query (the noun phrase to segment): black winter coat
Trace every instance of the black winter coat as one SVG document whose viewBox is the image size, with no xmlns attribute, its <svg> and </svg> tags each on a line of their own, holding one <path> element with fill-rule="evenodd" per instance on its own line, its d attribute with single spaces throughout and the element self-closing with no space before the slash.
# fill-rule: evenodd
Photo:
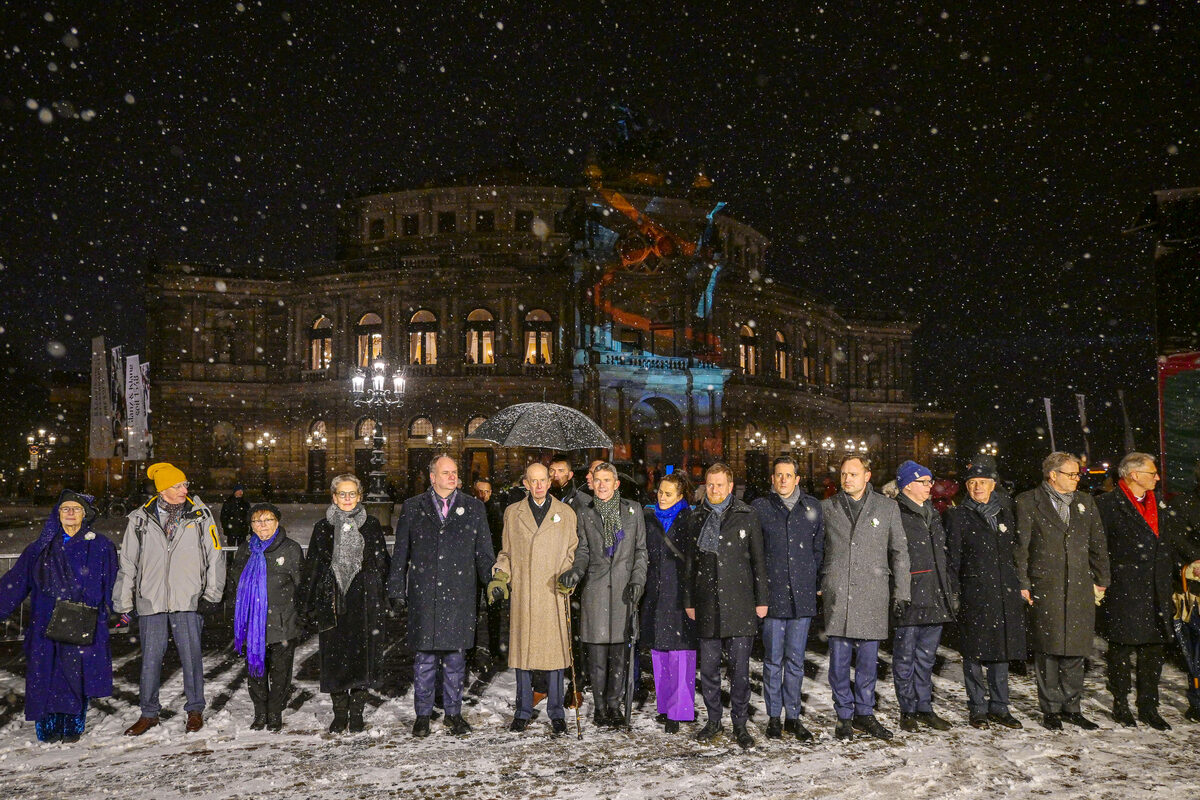
<svg viewBox="0 0 1200 800">
<path fill-rule="evenodd" d="M 668 538 L 679 554 L 685 553 L 688 545 L 686 541 L 690 509 L 683 509 L 674 520 L 669 531 L 664 534 L 662 525 L 651 507 L 645 510 L 646 540 L 649 562 L 645 592 L 642 602 L 641 641 L 658 651 L 695 650 L 698 646 L 695 622 L 687 617 L 683 606 L 681 578 L 685 562 L 667 543 Z"/>
<path fill-rule="evenodd" d="M 405 500 L 399 515 L 388 589 L 389 598 L 404 597 L 407 603 L 407 642 L 416 651 L 466 650 L 474 646 L 479 585 L 488 583 L 495 556 L 485 508 L 482 502 L 459 491 L 444 523 L 439 516 L 429 491 Z"/>
<path fill-rule="evenodd" d="M 1172 591 L 1179 578 L 1181 564 L 1200 558 L 1200 549 L 1187 537 L 1184 525 L 1161 503 L 1158 508 L 1159 536 L 1155 534 L 1119 486 L 1096 499 L 1107 541 L 1111 579 L 1099 611 L 1101 631 L 1110 643 L 1132 645 L 1170 642 L 1173 637 L 1171 622 L 1173 615 Z"/>
<path fill-rule="evenodd" d="M 365 541 L 361 567 L 344 596 L 340 592 L 332 569 L 333 525 L 323 518 L 314 527 L 302 576 L 298 604 L 302 616 L 320 631 L 319 646 L 321 661 L 320 687 L 322 692 L 340 692 L 371 687 L 376 683 L 378 672 L 378 657 L 385 635 L 386 591 L 390 562 L 381 525 L 375 517 L 368 515 L 359 530 Z"/>
<path fill-rule="evenodd" d="M 922 515 L 913 510 L 904 499 L 897 499 L 908 548 L 910 575 L 910 605 L 899 624 L 903 626 L 942 624 L 953 620 L 952 608 L 956 601 L 947 566 L 946 536 L 939 513 L 933 509 L 928 526 Z"/>
<path fill-rule="evenodd" d="M 957 617 L 960 653 L 965 657 L 985 662 L 1023 660 L 1027 657 L 1026 630 L 1026 605 L 1020 593 L 1021 589 L 1016 569 L 1014 550 L 1017 541 L 1015 517 L 1010 507 L 1002 503 L 997 530 L 993 530 L 984 517 L 963 505 L 947 510 L 945 521 L 948 543 L 948 568 L 954 590 L 961 600 Z"/>
<path fill-rule="evenodd" d="M 791 619 L 816 616 L 817 610 L 817 594 L 824 551 L 824 529 L 820 502 L 798 488 L 799 498 L 790 513 L 778 494 L 773 492 L 755 499 L 751 505 L 759 517 L 763 532 L 768 588 L 768 618 Z"/>
<path fill-rule="evenodd" d="M 275 539 L 264 553 L 266 561 L 267 613 L 266 644 L 273 644 L 299 637 L 304 632 L 296 604 L 296 592 L 301 580 L 304 561 L 303 548 L 294 540 L 290 539 L 281 524 Z M 225 592 L 228 608 L 234 609 L 239 581 L 251 554 L 248 542 L 237 550 L 228 575 Z"/>
<path fill-rule="evenodd" d="M 759 622 L 754 608 L 768 605 L 767 577 L 761 526 L 757 515 L 751 507 L 734 496 L 722 519 L 717 554 L 700 552 L 695 544 L 704 522 L 710 512 L 705 505 L 697 506 L 688 517 L 683 583 L 683 607 L 695 609 L 697 632 L 701 638 L 718 638 L 756 636 Z"/>
</svg>

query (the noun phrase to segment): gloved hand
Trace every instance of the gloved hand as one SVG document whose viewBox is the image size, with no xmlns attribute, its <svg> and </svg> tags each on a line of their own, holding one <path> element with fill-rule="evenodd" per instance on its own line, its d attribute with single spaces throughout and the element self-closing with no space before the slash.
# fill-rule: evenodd
<svg viewBox="0 0 1200 800">
<path fill-rule="evenodd" d="M 509 586 L 510 576 L 506 573 L 502 571 L 493 572 L 493 580 L 488 583 L 487 590 L 487 595 L 489 604 L 508 600 L 510 596 Z"/>
<path fill-rule="evenodd" d="M 215 602 L 202 598 L 199 599 L 197 606 L 197 612 L 204 616 L 208 616 L 221 610 L 223 604 L 219 601 Z"/>
<path fill-rule="evenodd" d="M 952 617 L 956 618 L 961 607 L 961 601 L 959 596 L 955 595 L 950 597 L 950 609 Z"/>
<path fill-rule="evenodd" d="M 578 584 L 580 580 L 579 576 L 570 569 L 559 576 L 557 583 L 557 589 L 561 594 L 568 595 L 572 594 L 575 588 Z"/>
<path fill-rule="evenodd" d="M 405 609 L 407 605 L 406 597 L 402 596 L 395 597 L 389 597 L 389 602 L 391 610 L 394 614 L 399 613 Z"/>
<path fill-rule="evenodd" d="M 898 626 L 903 620 L 910 605 L 910 601 L 897 599 L 893 603 L 892 611 L 893 619 Z"/>
<path fill-rule="evenodd" d="M 642 595 L 643 589 L 643 585 L 636 583 L 630 583 L 624 589 L 622 597 L 623 602 L 629 605 L 636 605 L 639 601 Z"/>
</svg>

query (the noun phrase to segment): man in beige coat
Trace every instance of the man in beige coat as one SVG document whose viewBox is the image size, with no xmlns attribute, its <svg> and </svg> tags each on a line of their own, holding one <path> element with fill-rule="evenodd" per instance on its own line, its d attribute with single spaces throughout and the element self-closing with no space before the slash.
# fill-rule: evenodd
<svg viewBox="0 0 1200 800">
<path fill-rule="evenodd" d="M 510 505 L 505 509 L 502 547 L 492 571 L 493 579 L 488 588 L 489 603 L 511 598 L 510 618 L 509 666 L 516 671 L 517 687 L 515 717 L 509 729 L 515 732 L 524 731 L 532 714 L 533 702 L 532 670 L 542 670 L 548 674 L 547 711 L 555 734 L 565 733 L 564 690 L 564 672 L 570 663 L 570 635 L 566 618 L 567 595 L 557 591 L 558 577 L 571 568 L 578 542 L 576 514 L 571 507 L 549 495 L 549 475 L 545 466 L 536 462 L 527 467 L 523 483 L 530 496 Z"/>
</svg>

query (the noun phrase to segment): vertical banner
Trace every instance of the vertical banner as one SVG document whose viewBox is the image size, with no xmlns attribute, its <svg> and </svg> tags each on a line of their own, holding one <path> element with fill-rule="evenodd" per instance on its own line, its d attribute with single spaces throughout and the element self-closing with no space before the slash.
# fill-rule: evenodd
<svg viewBox="0 0 1200 800">
<path fill-rule="evenodd" d="M 1057 451 L 1055 440 L 1052 417 L 1051 402 L 1050 397 L 1043 397 L 1044 405 L 1051 447 L 1052 451 Z"/>
<path fill-rule="evenodd" d="M 1075 395 L 1077 404 L 1081 428 L 1083 436 L 1085 456 L 1087 460 L 1087 465 L 1090 469 L 1092 462 L 1090 451 L 1090 444 L 1088 438 L 1088 426 L 1086 412 L 1086 406 L 1085 395 L 1077 393 Z"/>
<path fill-rule="evenodd" d="M 125 386 L 125 362 L 123 350 L 123 346 L 118 346 L 111 349 L 108 370 L 111 417 L 111 433 L 114 444 L 114 456 L 123 456 L 126 451 L 127 444 L 126 437 L 126 420 L 124 390 Z"/>
<path fill-rule="evenodd" d="M 142 385 L 142 372 L 137 354 L 126 357 L 124 393 L 125 397 L 127 445 L 125 461 L 141 461 L 147 459 L 146 435 L 148 431 L 145 397 Z"/>
<path fill-rule="evenodd" d="M 1122 415 L 1122 419 L 1124 428 L 1124 450 L 1126 454 L 1135 451 L 1136 447 L 1133 434 L 1126 407 L 1125 400 L 1124 391 L 1119 389 L 1117 393 Z"/>
<path fill-rule="evenodd" d="M 88 457 L 92 459 L 107 459 L 113 457 L 114 441 L 112 434 L 112 411 L 107 354 L 103 335 L 92 339 L 91 383 Z"/>
</svg>

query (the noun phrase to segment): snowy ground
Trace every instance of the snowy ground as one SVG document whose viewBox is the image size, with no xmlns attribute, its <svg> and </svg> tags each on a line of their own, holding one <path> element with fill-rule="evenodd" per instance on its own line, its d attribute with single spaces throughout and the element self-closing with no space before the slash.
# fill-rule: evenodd
<svg viewBox="0 0 1200 800">
<path fill-rule="evenodd" d="M 1118 798 L 1125 800 L 1193 794 L 1200 784 L 1192 742 L 1200 728 L 1181 720 L 1183 675 L 1170 665 L 1164 677 L 1163 715 L 1177 727 L 1167 734 L 1115 727 L 1108 715 L 1101 662 L 1089 669 L 1085 712 L 1104 727 L 1095 733 L 1045 731 L 1036 724 L 1036 694 L 1031 676 L 1013 676 L 1014 712 L 1027 723 L 1025 730 L 975 730 L 967 726 L 958 654 L 943 647 L 937 670 L 937 708 L 956 724 L 950 733 L 899 734 L 891 744 L 860 738 L 846 744 L 834 741 L 824 642 L 811 641 L 806 665 L 807 725 L 820 735 L 814 744 L 765 740 L 759 665 L 756 661 L 752 729 L 759 746 L 744 754 L 727 735 L 706 746 L 691 739 L 698 723 L 670 736 L 654 723 L 653 697 L 635 717 L 631 733 L 599 732 L 589 723 L 590 704 L 585 704 L 584 740 L 575 739 L 573 712 L 567 711 L 572 735 L 554 739 L 543 716 L 522 735 L 507 733 L 514 696 L 513 672 L 474 673 L 465 715 L 476 731 L 460 740 L 444 734 L 438 721 L 429 739 L 416 741 L 408 733 L 413 719 L 410 660 L 402 645 L 391 646 L 384 660 L 386 681 L 367 709 L 368 733 L 335 737 L 323 732 L 332 714 L 329 699 L 317 690 L 318 658 L 315 639 L 302 643 L 297 655 L 297 679 L 281 735 L 248 730 L 252 707 L 245 686 L 245 664 L 222 648 L 230 630 L 216 626 L 206 631 L 206 727 L 198 734 L 183 733 L 181 674 L 169 654 L 163 690 L 163 725 L 139 739 L 124 738 L 121 731 L 136 719 L 139 659 L 136 647 L 124 636 L 115 645 L 116 696 L 93 702 L 85 735 L 77 745 L 39 744 L 23 714 L 22 660 L 17 644 L 0 647 L 0 797 L 44 798 L 121 796 L 210 798 L 527 797 L 599 798 L 786 797 L 924 798 L 930 797 L 993 798 L 1016 796 Z M 888 671 L 880 681 L 879 716 L 895 728 L 896 708 Z"/>
</svg>

